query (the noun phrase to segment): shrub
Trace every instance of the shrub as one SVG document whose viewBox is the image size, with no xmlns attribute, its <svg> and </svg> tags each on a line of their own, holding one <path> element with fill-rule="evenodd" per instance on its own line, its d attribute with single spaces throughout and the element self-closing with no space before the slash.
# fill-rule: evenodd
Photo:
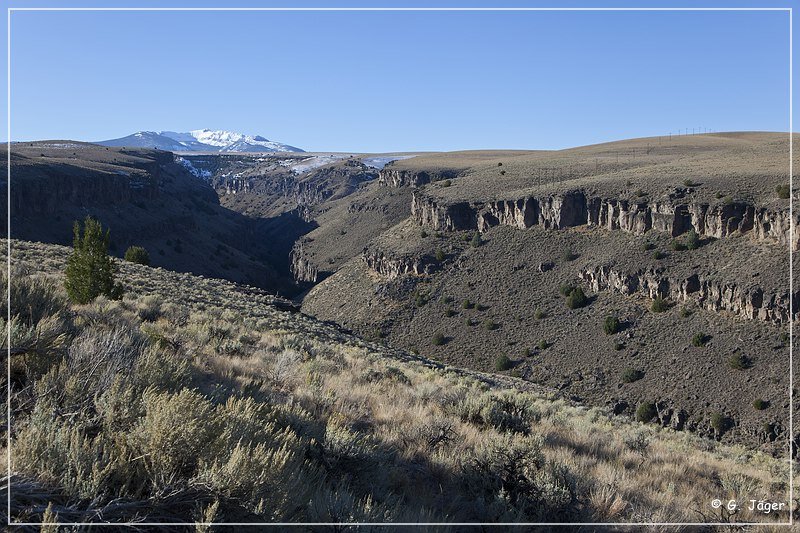
<svg viewBox="0 0 800 533">
<path fill-rule="evenodd" d="M 548 348 L 549 347 L 549 343 L 544 339 L 543 339 L 538 342 L 537 346 L 539 350 L 543 350 Z"/>
<path fill-rule="evenodd" d="M 500 371 L 504 371 L 510 369 L 513 365 L 512 361 L 505 355 L 498 355 L 495 360 L 495 370 Z"/>
<path fill-rule="evenodd" d="M 692 345 L 696 347 L 704 347 L 711 338 L 703 332 L 697 332 L 692 338 Z"/>
<path fill-rule="evenodd" d="M 149 265 L 150 261 L 149 254 L 146 249 L 140 246 L 130 246 L 126 251 L 123 258 L 127 261 L 144 265 Z"/>
<path fill-rule="evenodd" d="M 625 383 L 631 383 L 639 380 L 644 377 L 644 373 L 640 370 L 632 368 L 626 368 L 622 374 L 622 381 Z"/>
<path fill-rule="evenodd" d="M 791 191 L 789 185 L 790 184 L 783 184 L 776 187 L 776 192 L 777 194 L 780 199 L 788 199 L 790 196 Z"/>
<path fill-rule="evenodd" d="M 481 246 L 483 242 L 480 234 L 479 233 L 475 233 L 472 238 L 471 241 L 471 246 L 474 248 Z"/>
<path fill-rule="evenodd" d="M 157 320 L 161 315 L 162 301 L 159 295 L 151 294 L 142 299 L 137 313 L 140 319 L 147 322 L 151 322 Z"/>
<path fill-rule="evenodd" d="M 617 341 L 614 345 L 614 348 L 616 351 L 620 351 L 624 349 L 625 347 L 625 343 L 621 341 Z"/>
<path fill-rule="evenodd" d="M 541 418 L 541 414 L 528 395 L 512 390 L 505 390 L 497 393 L 485 393 L 478 396 L 469 397 L 458 407 L 461 420 L 478 426 L 491 427 L 500 431 L 510 431 L 514 433 L 529 434 L 531 424 Z M 511 368 L 512 364 L 505 368 Z"/>
<path fill-rule="evenodd" d="M 768 408 L 769 406 L 769 402 L 765 400 L 759 398 L 753 401 L 753 407 L 757 410 L 764 410 Z"/>
<path fill-rule="evenodd" d="M 690 229 L 686 237 L 686 247 L 690 250 L 694 250 L 700 247 L 701 242 L 699 237 L 697 233 L 694 229 Z"/>
<path fill-rule="evenodd" d="M 462 309 L 469 309 L 474 308 L 474 306 L 475 304 L 468 299 L 464 299 L 462 302 Z"/>
<path fill-rule="evenodd" d="M 651 242 L 647 242 L 643 244 L 642 249 L 645 251 L 649 251 L 654 249 L 655 248 L 655 244 Z"/>
<path fill-rule="evenodd" d="M 70 300 L 80 304 L 86 304 L 102 294 L 112 299 L 121 299 L 123 291 L 122 286 L 114 281 L 114 276 L 118 268 L 114 261 L 108 254 L 108 248 L 110 232 L 106 230 L 104 234 L 101 224 L 93 218 L 87 216 L 82 230 L 80 223 L 76 221 L 73 226 L 74 240 L 74 250 L 67 260 L 64 285 Z"/>
<path fill-rule="evenodd" d="M 428 237 L 428 234 L 426 230 L 424 229 L 423 228 L 420 232 L 420 236 L 421 238 L 425 238 Z"/>
<path fill-rule="evenodd" d="M 525 517 L 520 520 L 542 521 L 556 517 L 569 522 L 575 500 L 575 481 L 566 467 L 546 462 L 542 453 L 543 441 L 541 437 L 536 438 L 506 435 L 499 439 L 492 439 L 475 451 L 476 457 L 464 466 L 466 490 L 472 494 L 482 508 L 491 509 L 501 494 L 511 516 Z M 491 515 L 498 521 L 500 516 Z"/>
<path fill-rule="evenodd" d="M 710 424 L 712 428 L 715 432 L 717 436 L 721 436 L 731 425 L 731 420 L 727 416 L 722 413 L 718 411 L 714 411 L 710 417 Z"/>
<path fill-rule="evenodd" d="M 442 333 L 438 332 L 433 336 L 432 341 L 432 343 L 437 346 L 440 346 L 445 344 L 446 340 L 445 336 Z"/>
<path fill-rule="evenodd" d="M 450 181 L 452 180 L 446 179 L 448 180 L 444 180 L 441 184 L 442 187 L 450 187 L 452 182 Z"/>
<path fill-rule="evenodd" d="M 693 180 L 689 179 L 685 179 L 683 182 L 684 185 L 688 187 L 691 187 L 696 185 L 696 184 Z"/>
<path fill-rule="evenodd" d="M 455 315 L 456 314 L 452 307 L 448 307 L 445 311 L 445 316 L 447 317 L 451 317 Z"/>
<path fill-rule="evenodd" d="M 615 334 L 621 330 L 621 323 L 617 316 L 607 316 L 604 321 L 603 327 L 604 331 L 607 335 Z"/>
<path fill-rule="evenodd" d="M 681 251 L 686 250 L 686 245 L 678 240 L 679 239 L 673 239 L 670 243 L 670 248 L 674 251 Z"/>
<path fill-rule="evenodd" d="M 493 330 L 497 329 L 498 326 L 497 323 L 490 319 L 486 320 L 483 324 L 486 329 L 490 331 Z"/>
<path fill-rule="evenodd" d="M 568 262 L 576 259 L 580 256 L 579 255 L 575 253 L 570 249 L 568 249 L 563 252 L 562 257 L 563 260 Z"/>
<path fill-rule="evenodd" d="M 587 305 L 588 300 L 583 290 L 579 287 L 572 290 L 566 300 L 567 305 L 570 309 L 574 309 L 581 308 Z"/>
<path fill-rule="evenodd" d="M 428 303 L 428 295 L 422 292 L 417 292 L 415 295 L 415 303 L 416 307 L 422 307 Z"/>
<path fill-rule="evenodd" d="M 732 356 L 729 360 L 729 366 L 733 369 L 742 370 L 749 369 L 752 365 L 752 361 L 746 356 L 742 354 L 737 354 Z"/>
<path fill-rule="evenodd" d="M 663 252 L 659 250 L 657 250 L 653 253 L 653 257 L 655 260 L 659 260 L 664 258 L 665 256 Z"/>
<path fill-rule="evenodd" d="M 656 296 L 653 300 L 651 307 L 651 311 L 657 313 L 668 311 L 670 307 L 670 303 L 666 300 L 659 296 Z"/>
<path fill-rule="evenodd" d="M 535 314 L 534 312 L 534 317 L 536 320 L 540 320 L 547 317 L 547 313 L 540 309 L 536 309 Z"/>
<path fill-rule="evenodd" d="M 644 402 L 639 405 L 636 411 L 635 417 L 637 421 L 642 422 L 648 422 L 654 418 L 657 414 L 657 410 L 655 404 L 651 402 Z"/>
<path fill-rule="evenodd" d="M 559 293 L 563 296 L 569 296 L 570 294 L 575 288 L 573 285 L 567 284 L 562 284 L 559 288 Z"/>
<path fill-rule="evenodd" d="M 692 315 L 694 313 L 688 307 L 684 306 L 682 306 L 680 310 L 679 314 L 681 318 L 686 318 Z"/>
</svg>

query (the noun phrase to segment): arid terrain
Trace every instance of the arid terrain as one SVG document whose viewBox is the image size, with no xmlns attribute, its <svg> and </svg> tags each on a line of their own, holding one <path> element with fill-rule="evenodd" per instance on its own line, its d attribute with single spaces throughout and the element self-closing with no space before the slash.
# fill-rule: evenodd
<svg viewBox="0 0 800 533">
<path fill-rule="evenodd" d="M 729 516 L 706 505 L 720 493 L 786 499 L 787 454 L 795 455 L 800 433 L 789 434 L 789 323 L 796 321 L 800 293 L 789 291 L 789 250 L 800 246 L 797 212 L 791 215 L 787 134 L 742 132 L 635 139 L 555 151 L 479 151 L 404 154 L 312 153 L 186 153 L 62 141 L 20 143 L 11 145 L 12 316 L 18 316 L 8 345 L 31 346 L 12 359 L 12 448 L 18 445 L 16 517 L 42 517 L 49 501 L 64 517 L 129 519 L 149 507 L 166 521 L 199 520 L 206 516 L 263 521 L 561 521 L 614 522 L 779 520 L 784 516 Z M 90 214 L 108 228 L 126 296 L 70 305 L 60 287 L 74 223 Z M 86 374 L 86 394 L 69 376 L 110 334 L 118 335 L 123 361 L 107 361 L 102 380 Z M 215 419 L 211 448 L 188 436 L 158 432 L 192 412 Z M 131 467 L 131 460 L 173 440 L 192 454 Z M 149 250 L 150 268 L 120 259 L 131 244 Z M 101 473 L 89 473 L 90 457 L 102 457 Z M 510 463 L 524 466 L 503 478 Z M 114 380 L 123 367 L 131 378 Z M 66 391 L 54 401 L 48 390 Z"/>
</svg>

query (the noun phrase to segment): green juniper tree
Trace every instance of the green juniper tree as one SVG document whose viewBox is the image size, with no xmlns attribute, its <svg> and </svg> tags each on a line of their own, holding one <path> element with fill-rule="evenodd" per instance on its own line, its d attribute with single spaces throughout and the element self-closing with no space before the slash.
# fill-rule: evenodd
<svg viewBox="0 0 800 533">
<path fill-rule="evenodd" d="M 108 255 L 109 239 L 109 230 L 104 231 L 99 221 L 87 216 L 82 229 L 80 223 L 76 220 L 73 227 L 74 237 L 74 250 L 67 261 L 64 284 L 65 288 L 70 299 L 75 303 L 86 304 L 101 294 L 113 299 L 121 299 L 123 290 L 121 284 L 114 282 L 114 275 L 118 268 L 114 260 Z"/>
</svg>

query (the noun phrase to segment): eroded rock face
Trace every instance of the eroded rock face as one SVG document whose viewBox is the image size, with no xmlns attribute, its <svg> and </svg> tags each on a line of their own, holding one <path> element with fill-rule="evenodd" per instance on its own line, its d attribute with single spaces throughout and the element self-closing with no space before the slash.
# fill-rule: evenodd
<svg viewBox="0 0 800 533">
<path fill-rule="evenodd" d="M 790 219 L 788 210 L 770 210 L 739 202 L 711 205 L 704 203 L 688 203 L 664 201 L 635 201 L 595 197 L 588 197 L 581 191 L 538 197 L 526 197 L 513 200 L 500 200 L 485 202 L 466 202 L 448 203 L 438 202 L 421 191 L 415 191 L 412 202 L 412 215 L 418 224 L 444 231 L 476 229 L 481 232 L 499 224 L 525 229 L 537 224 L 550 230 L 583 225 L 595 226 L 611 230 L 618 230 L 640 235 L 652 230 L 677 236 L 691 229 L 705 237 L 722 238 L 735 233 L 749 233 L 757 240 L 771 242 L 786 246 L 790 243 L 795 251 L 800 245 L 800 218 L 796 214 L 794 231 L 790 236 Z"/>
<path fill-rule="evenodd" d="M 290 254 L 290 271 L 295 281 L 299 283 L 317 283 L 319 274 L 318 268 L 312 264 L 306 256 L 302 241 L 298 241 L 294 244 Z"/>
<path fill-rule="evenodd" d="M 158 198 L 161 193 L 162 181 L 167 173 L 181 171 L 172 162 L 172 154 L 155 152 L 148 154 L 150 161 L 140 163 L 137 167 L 111 172 L 100 169 L 73 167 L 62 165 L 42 166 L 34 178 L 16 178 L 12 175 L 10 203 L 12 214 L 46 214 L 56 212 L 62 205 L 75 205 L 88 207 L 113 205 L 142 200 L 146 201 Z M 2 199 L 6 199 L 5 175 L 2 187 Z"/>
<path fill-rule="evenodd" d="M 599 266 L 592 269 L 583 269 L 578 276 L 595 291 L 611 291 L 626 295 L 640 294 L 653 298 L 658 296 L 680 302 L 693 301 L 702 308 L 713 311 L 727 311 L 741 318 L 754 319 L 777 324 L 788 323 L 790 316 L 790 301 L 788 292 L 766 294 L 761 287 L 745 287 L 735 282 L 726 282 L 713 279 L 707 279 L 697 274 L 684 278 L 672 277 L 662 268 L 651 268 L 635 272 L 624 272 L 609 266 Z M 794 321 L 798 319 L 797 305 L 800 301 L 800 293 L 796 292 L 793 296 Z"/>
<path fill-rule="evenodd" d="M 452 179 L 457 178 L 460 174 L 457 170 L 446 169 L 435 171 L 396 169 L 387 166 L 379 172 L 379 183 L 382 185 L 396 187 L 416 187 L 439 180 Z"/>
<path fill-rule="evenodd" d="M 391 280 L 407 274 L 419 275 L 432 274 L 435 264 L 428 258 L 408 255 L 393 256 L 382 251 L 378 250 L 364 250 L 362 258 L 365 263 L 371 270 L 384 277 Z"/>
</svg>

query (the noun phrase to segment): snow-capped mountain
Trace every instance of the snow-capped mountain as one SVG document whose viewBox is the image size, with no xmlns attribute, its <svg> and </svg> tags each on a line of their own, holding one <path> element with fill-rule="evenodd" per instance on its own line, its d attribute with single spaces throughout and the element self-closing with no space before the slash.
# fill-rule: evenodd
<svg viewBox="0 0 800 533">
<path fill-rule="evenodd" d="M 182 152 L 194 151 L 215 152 L 303 152 L 302 149 L 282 143 L 269 140 L 261 136 L 252 136 L 230 131 L 202 129 L 183 133 L 168 131 L 141 131 L 121 138 L 97 142 L 97 144 L 108 146 L 124 146 L 161 149 L 162 150 Z"/>
</svg>

